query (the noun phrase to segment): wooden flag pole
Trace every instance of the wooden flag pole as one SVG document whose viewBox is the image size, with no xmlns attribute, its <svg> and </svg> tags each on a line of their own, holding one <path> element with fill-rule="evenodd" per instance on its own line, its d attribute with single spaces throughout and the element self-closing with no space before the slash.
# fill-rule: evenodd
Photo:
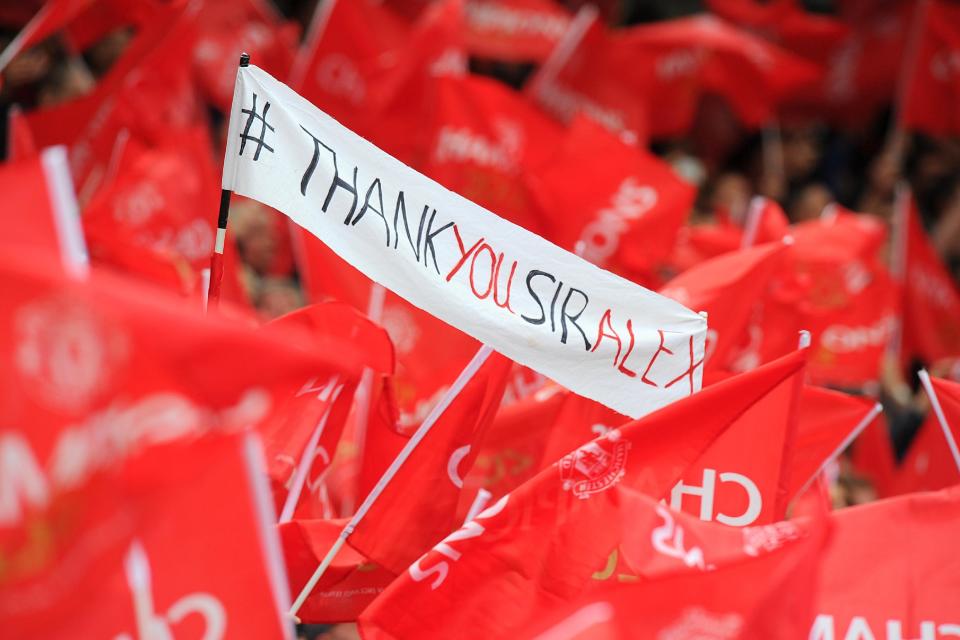
<svg viewBox="0 0 960 640">
<path fill-rule="evenodd" d="M 223 272 L 223 255 L 230 204 L 232 194 L 232 190 L 222 189 L 221 193 L 214 250 L 211 256 L 210 276 L 205 311 L 217 308 L 219 302 Z M 247 53 L 241 53 L 239 61 L 239 67 L 249 67 L 250 57 Z"/>
<path fill-rule="evenodd" d="M 295 600 L 290 611 L 291 615 L 295 615 L 301 607 L 357 525 L 363 518 L 408 457 L 424 438 L 436 422 L 493 352 L 491 347 L 483 344 L 468 364 L 396 457 L 348 523 Z"/>
<path fill-rule="evenodd" d="M 952 432 L 943 412 L 928 373 L 924 368 L 918 372 L 918 376 L 929 398 L 931 405 L 943 431 L 953 458 L 959 472 L 960 470 L 960 450 L 955 440 Z"/>
</svg>

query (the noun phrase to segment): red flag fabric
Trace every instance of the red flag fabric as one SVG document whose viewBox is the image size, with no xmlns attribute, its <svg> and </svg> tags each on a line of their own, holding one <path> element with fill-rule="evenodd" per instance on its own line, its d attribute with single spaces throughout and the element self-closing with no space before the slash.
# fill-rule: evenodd
<svg viewBox="0 0 960 640">
<path fill-rule="evenodd" d="M 913 197 L 902 198 L 905 208 L 900 212 L 906 235 L 905 278 L 902 289 L 902 345 L 904 357 L 916 356 L 931 365 L 941 359 L 960 355 L 960 331 L 953 319 L 960 316 L 960 292 L 924 231 Z"/>
<path fill-rule="evenodd" d="M 0 54 L 0 70 L 4 69 L 18 54 L 29 49 L 44 40 L 63 27 L 90 4 L 93 0 L 48 0 Z"/>
<path fill-rule="evenodd" d="M 575 448 L 628 422 L 628 418 L 598 403 L 577 395 L 556 385 L 551 385 L 537 392 L 532 396 L 502 409 L 485 435 L 474 468 L 465 480 L 464 494 L 472 499 L 478 489 L 489 491 L 493 499 L 499 499 Z M 461 513 L 468 505 L 461 503 Z"/>
<path fill-rule="evenodd" d="M 291 73 L 291 86 L 318 107 L 347 126 L 355 129 L 363 123 L 363 111 L 371 108 L 377 82 L 381 80 L 380 76 L 384 56 L 402 46 L 409 28 L 404 20 L 393 12 L 384 4 L 370 0 L 348 1 L 333 0 L 317 8 L 306 43 L 299 53 Z"/>
<path fill-rule="evenodd" d="M 526 85 L 525 92 L 530 99 L 562 122 L 568 123 L 579 114 L 591 118 L 613 133 L 625 136 L 628 141 L 643 141 L 662 132 L 658 129 L 653 129 L 648 121 L 647 104 L 636 96 L 646 94 L 646 73 L 642 73 L 639 81 L 632 75 L 618 74 L 614 82 L 611 69 L 634 69 L 638 68 L 636 57 L 631 58 L 622 47 L 618 47 L 589 9 L 584 9 L 575 17 L 563 38 L 548 59 Z M 675 104 L 682 105 L 681 99 L 689 90 L 679 95 L 671 93 L 668 99 Z"/>
<path fill-rule="evenodd" d="M 782 242 L 772 242 L 747 249 L 727 253 L 700 263 L 670 281 L 660 289 L 660 293 L 676 300 L 689 308 L 708 312 L 708 340 L 706 350 L 707 368 L 729 369 L 738 346 L 746 336 L 753 316 L 753 308 L 747 302 L 761 299 L 769 286 L 770 280 L 783 269 L 787 259 L 788 246 Z M 729 304 L 733 296 L 746 302 L 741 304 Z"/>
<path fill-rule="evenodd" d="M 122 146 L 115 161 L 118 168 L 115 174 L 108 176 L 84 209 L 83 223 L 90 240 L 91 252 L 97 253 L 99 241 L 110 243 L 117 234 L 124 236 L 132 246 L 145 248 L 176 261 L 183 261 L 188 269 L 197 271 L 208 266 L 214 244 L 215 222 L 211 212 L 216 211 L 219 198 L 219 177 L 211 156 L 211 144 L 207 132 L 203 128 L 196 127 L 173 133 L 158 147 L 148 148 L 138 141 L 131 139 Z"/>
<path fill-rule="evenodd" d="M 936 377 L 931 377 L 930 380 L 938 401 L 943 412 L 949 429 L 955 443 L 960 442 L 960 406 L 960 383 Z"/>
<path fill-rule="evenodd" d="M 184 128 L 202 121 L 202 114 L 192 86 L 189 65 L 168 63 L 166 52 L 192 46 L 195 4 L 186 8 L 183 3 L 114 3 L 111 15 L 114 28 L 133 25 L 138 33 L 91 93 L 56 106 L 27 113 L 26 118 L 38 144 L 43 147 L 55 144 L 67 144 L 71 152 L 71 165 L 80 201 L 85 202 L 106 176 L 118 133 L 126 128 L 132 137 L 158 144 L 173 130 Z"/>
<path fill-rule="evenodd" d="M 351 547 L 345 544 L 340 550 L 330 566 L 297 613 L 301 620 L 308 623 L 322 623 L 354 621 L 373 599 L 377 597 L 394 578 L 395 574 L 372 562 Z M 299 593 L 333 545 L 349 519 L 344 518 L 331 520 L 296 520 L 279 525 L 285 561 L 288 571 L 290 591 L 295 594 Z"/>
<path fill-rule="evenodd" d="M 772 2 L 759 2 L 755 0 L 707 0 L 706 4 L 709 10 L 718 16 L 777 44 L 785 49 L 817 62 L 823 62 L 825 50 L 829 51 L 838 46 L 849 36 L 850 27 L 836 18 L 806 11 L 801 2 L 794 0 L 776 0 Z"/>
<path fill-rule="evenodd" d="M 813 386 L 805 386 L 802 392 L 793 459 L 788 471 L 787 494 L 791 499 L 796 498 L 828 460 L 838 455 L 852 443 L 854 437 L 866 429 L 879 414 L 880 405 L 868 399 Z"/>
<path fill-rule="evenodd" d="M 347 543 L 374 561 L 396 574 L 402 573 L 413 561 L 452 531 L 458 529 L 457 510 L 464 476 L 471 468 L 478 452 L 478 444 L 499 406 L 512 362 L 493 352 L 438 419 L 422 442 L 414 449 L 393 478 L 347 538 Z"/>
<path fill-rule="evenodd" d="M 0 188 L 7 202 L 3 216 L 4 232 L 0 237 L 0 245 L 6 250 L 23 250 L 43 252 L 49 264 L 60 264 L 67 272 L 78 273 L 87 263 L 85 243 L 75 196 L 70 178 L 67 156 L 63 147 L 56 147 L 45 150 L 37 157 L 0 165 Z"/>
<path fill-rule="evenodd" d="M 936 490 L 951 486 L 960 482 L 960 474 L 945 440 L 943 431 L 932 411 L 915 434 L 902 460 L 896 469 L 889 494 L 897 495 Z"/>
<path fill-rule="evenodd" d="M 298 518 L 325 518 L 324 480 L 335 453 L 353 400 L 356 381 L 342 375 L 333 374 L 325 378 L 319 376 L 306 380 L 271 421 L 260 428 L 268 463 L 267 471 L 271 481 L 278 512 L 282 511 L 288 492 L 311 439 L 317 434 L 317 441 L 310 460 L 306 478 L 295 513 Z M 321 347 L 333 343 L 354 344 L 362 355 L 365 365 L 378 374 L 391 374 L 394 366 L 392 346 L 386 332 L 346 304 L 329 302 L 308 306 L 269 322 L 264 329 L 280 335 L 299 329 L 309 333 Z"/>
<path fill-rule="evenodd" d="M 902 126 L 936 136 L 954 136 L 960 134 L 960 117 L 956 112 L 955 106 L 960 98 L 960 8 L 949 2 L 931 0 L 920 4 L 919 33 L 915 34 L 917 51 L 907 53 L 915 56 L 911 69 L 907 71 L 909 82 L 904 93 L 901 117 Z"/>
<path fill-rule="evenodd" d="M 385 291 L 379 322 L 387 331 L 394 345 L 396 358 L 396 374 L 391 381 L 394 401 L 401 413 L 396 425 L 391 417 L 387 428 L 412 433 L 480 346 L 475 340 L 391 293 Z M 363 312 L 368 311 L 372 294 L 372 281 L 337 256 L 318 239 L 298 227 L 294 232 L 296 252 L 308 299 L 315 301 L 333 299 L 346 302 Z M 377 469 L 372 472 L 374 483 L 382 469 Z"/>
<path fill-rule="evenodd" d="M 466 41 L 471 54 L 478 57 L 514 62 L 543 62 L 559 41 L 570 24 L 571 16 L 565 8 L 552 0 L 467 0 L 465 7 L 467 32 Z"/>
<path fill-rule="evenodd" d="M 267 491 L 261 476 L 262 460 L 255 437 L 249 434 L 209 435 L 199 441 L 178 441 L 151 445 L 139 453 L 103 445 L 124 443 L 129 431 L 116 422 L 108 429 L 101 423 L 99 431 L 70 427 L 58 434 L 76 459 L 81 447 L 96 458 L 97 469 L 89 476 L 64 458 L 35 457 L 42 449 L 29 431 L 0 432 L 0 454 L 5 462 L 3 485 L 43 492 L 47 500 L 11 521 L 7 504 L 0 525 L 0 547 L 6 560 L 0 587 L 0 623 L 9 637 L 174 637 L 220 638 L 251 633 L 260 638 L 290 638 L 292 629 L 285 613 L 290 601 Z"/>
<path fill-rule="evenodd" d="M 889 497 L 895 493 L 894 485 L 897 472 L 895 455 L 885 416 L 881 413 L 865 430 L 855 441 L 851 456 L 851 462 L 855 471 L 867 477 L 875 489 L 879 497 Z"/>
<path fill-rule="evenodd" d="M 580 596 L 589 583 L 591 575 L 622 539 L 630 537 L 620 520 L 620 506 L 629 494 L 642 491 L 655 499 L 664 497 L 685 471 L 748 409 L 762 402 L 768 395 L 793 386 L 793 377 L 803 370 L 803 354 L 797 353 L 708 388 L 581 446 L 493 505 L 417 560 L 360 617 L 364 637 L 444 637 L 453 627 L 466 637 L 501 637 L 516 629 L 534 612 Z"/>
<path fill-rule="evenodd" d="M 530 187 L 546 216 L 548 238 L 562 247 L 575 251 L 585 259 L 603 268 L 625 275 L 654 274 L 668 256 L 679 229 L 688 216 L 696 194 L 695 188 L 681 179 L 671 167 L 652 154 L 620 140 L 587 118 L 577 117 L 571 124 L 558 148 L 551 148 L 551 157 L 528 173 Z"/>
<path fill-rule="evenodd" d="M 840 212 L 836 216 L 802 223 L 792 228 L 795 276 L 805 289 L 799 311 L 806 329 L 811 331 L 810 376 L 813 383 L 853 388 L 878 380 L 881 361 L 896 324 L 897 291 L 890 273 L 880 260 L 879 254 L 886 237 L 885 227 L 872 216 Z"/>
<path fill-rule="evenodd" d="M 686 134 L 692 125 L 700 95 L 707 92 L 722 96 L 744 124 L 750 127 L 762 127 L 775 113 L 777 106 L 803 87 L 814 86 L 823 75 L 817 66 L 766 41 L 708 14 L 633 27 L 606 35 L 595 22 L 581 39 L 570 36 L 577 49 L 571 53 L 558 51 L 557 56 L 531 83 L 530 93 L 541 104 L 567 121 L 580 106 L 615 131 L 649 131 L 650 137 L 668 137 Z M 637 95 L 646 96 L 642 107 L 635 107 Z M 637 123 L 645 121 L 647 126 L 640 128 Z"/>
<path fill-rule="evenodd" d="M 24 254 L 12 250 L 4 252 L 1 268 L 7 288 L 0 310 L 4 327 L 0 349 L 8 382 L 1 408 L 12 424 L 31 425 L 41 459 L 48 458 L 60 426 L 74 422 L 88 429 L 101 422 L 122 425 L 131 441 L 169 438 L 222 424 L 229 427 L 258 427 L 277 417 L 277 407 L 308 380 L 338 375 L 345 381 L 357 380 L 364 362 L 356 347 L 331 338 L 321 341 L 289 327 L 281 336 L 272 331 L 254 331 L 246 323 L 199 316 L 199 309 L 184 308 L 180 298 L 94 268 L 86 280 L 64 279 L 40 255 Z M 296 344 L 311 340 L 309 353 Z"/>
<path fill-rule="evenodd" d="M 835 638 L 924 638 L 949 637 L 960 632 L 957 622 L 957 604 L 960 593 L 960 561 L 954 550 L 960 506 L 960 490 L 955 487 L 938 493 L 915 494 L 842 510 L 833 514 L 833 533 L 821 563 L 821 576 L 817 589 L 816 613 L 808 637 L 815 640 Z"/>
<path fill-rule="evenodd" d="M 283 23 L 274 12 L 265 10 L 271 4 L 257 0 L 245 0 L 238 2 L 227 0 L 205 0 L 197 17 L 198 34 L 193 49 L 193 68 L 196 83 L 208 101 L 225 113 L 229 113 L 235 83 L 237 62 L 241 53 L 247 52 L 257 65 L 277 77 L 286 77 L 293 63 L 295 47 L 299 39 L 298 26 L 292 23 Z"/>
<path fill-rule="evenodd" d="M 813 609 L 818 559 L 824 536 L 820 532 L 790 541 L 764 554 L 742 552 L 742 557 L 708 571 L 691 568 L 645 579 L 636 584 L 611 584 L 591 592 L 575 604 L 562 607 L 562 611 L 532 621 L 522 637 L 629 639 L 634 638 L 740 638 L 805 637 Z M 691 546 L 679 532 L 687 529 L 673 523 L 672 514 L 663 527 L 654 530 L 654 539 L 661 542 L 672 534 L 678 551 Z M 782 523 L 781 529 L 788 532 L 793 523 Z"/>
<path fill-rule="evenodd" d="M 555 153 L 559 138 L 559 127 L 523 100 L 512 90 L 493 80 L 476 76 L 436 78 L 432 85 L 435 94 L 426 119 L 419 124 L 425 141 L 422 158 L 412 160 L 416 168 L 448 188 L 515 223 L 537 233 L 543 234 L 546 222 L 529 193 L 525 190 L 522 178 L 526 169 L 543 163 Z"/>
<path fill-rule="evenodd" d="M 35 157 L 38 151 L 31 131 L 19 107 L 13 105 L 8 112 L 7 135 L 7 161 L 15 161 Z"/>
</svg>

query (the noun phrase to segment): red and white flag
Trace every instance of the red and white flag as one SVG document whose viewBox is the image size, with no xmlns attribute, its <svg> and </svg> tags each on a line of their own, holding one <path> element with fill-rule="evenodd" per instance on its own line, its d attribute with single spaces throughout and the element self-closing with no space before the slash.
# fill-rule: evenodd
<svg viewBox="0 0 960 640">
<path fill-rule="evenodd" d="M 81 426 L 65 428 L 58 436 L 71 453 L 64 458 L 38 459 L 40 441 L 27 434 L 28 443 L 9 430 L 0 432 L 0 455 L 4 460 L 0 488 L 44 498 L 20 512 L 16 492 L 0 513 L 0 550 L 6 560 L 0 584 L 0 623 L 9 637 L 192 637 L 218 639 L 253 633 L 258 638 L 292 638 L 292 624 L 286 616 L 289 596 L 267 488 L 262 478 L 262 455 L 253 434 L 209 435 L 198 440 L 180 439 L 127 452 L 113 446 L 130 436 L 128 428 L 108 431 L 102 423 L 99 431 Z M 83 467 L 84 450 L 96 468 Z"/>
<path fill-rule="evenodd" d="M 832 515 L 833 532 L 821 562 L 819 582 L 815 590 L 817 602 L 808 637 L 814 640 L 846 638 L 947 638 L 960 634 L 957 604 L 960 590 L 960 559 L 954 551 L 960 514 L 960 489 L 954 487 L 937 493 L 919 493 L 841 510 Z"/>
<path fill-rule="evenodd" d="M 903 97 L 901 124 L 908 129 L 914 129 L 932 136 L 954 136 L 960 134 L 960 120 L 955 107 L 960 97 L 960 9 L 953 3 L 940 0 L 927 0 L 918 4 L 917 15 L 914 19 L 920 21 L 911 28 L 920 31 L 910 36 L 915 39 L 914 51 L 908 50 L 907 54 L 912 56 L 912 66 L 905 71 L 908 80 Z"/>
<path fill-rule="evenodd" d="M 482 512 L 421 557 L 364 612 L 360 622 L 366 637 L 400 637 L 414 633 L 420 637 L 444 637 L 452 627 L 467 637 L 500 637 L 518 628 L 535 611 L 578 597 L 615 547 L 633 534 L 621 508 L 628 495 L 641 491 L 655 500 L 667 496 L 671 488 L 719 437 L 735 425 L 744 412 L 786 389 L 792 390 L 795 376 L 803 370 L 803 353 L 797 353 L 708 388 L 687 399 L 672 404 L 644 418 L 612 430 L 573 451 Z M 740 536 L 740 531 L 730 528 L 731 535 Z"/>
</svg>

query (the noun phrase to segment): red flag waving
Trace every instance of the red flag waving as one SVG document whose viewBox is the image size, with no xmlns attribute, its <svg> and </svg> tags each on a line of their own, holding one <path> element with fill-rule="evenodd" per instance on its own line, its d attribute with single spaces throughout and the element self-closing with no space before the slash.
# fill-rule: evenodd
<svg viewBox="0 0 960 640">
<path fill-rule="evenodd" d="M 349 546 L 343 546 L 324 575 L 311 592 L 297 613 L 298 618 L 309 623 L 354 621 L 371 602 L 397 575 L 371 562 L 364 556 Z M 297 593 L 301 590 L 329 550 L 335 543 L 349 519 L 344 518 L 332 520 L 296 520 L 279 525 L 280 532 L 289 579 L 291 593 Z"/>
<path fill-rule="evenodd" d="M 815 640 L 835 638 L 943 638 L 960 633 L 957 604 L 960 600 L 960 557 L 954 552 L 960 513 L 960 488 L 956 487 L 937 493 L 915 494 L 842 510 L 832 515 L 834 531 L 822 561 L 815 616 L 808 637 Z"/>
<path fill-rule="evenodd" d="M 794 269 L 797 279 L 805 284 L 807 289 L 800 312 L 806 327 L 811 333 L 810 377 L 814 383 L 851 387 L 858 387 L 878 379 L 881 360 L 896 324 L 896 290 L 890 273 L 880 260 L 879 253 L 886 236 L 885 226 L 872 216 L 839 211 L 836 216 L 800 223 L 791 231 L 796 243 L 793 247 Z"/>
<path fill-rule="evenodd" d="M 960 329 L 954 319 L 960 316 L 960 292 L 923 229 L 913 197 L 903 197 L 901 201 L 901 219 L 906 237 L 905 278 L 902 289 L 902 311 L 903 315 L 902 338 L 904 356 L 917 356 L 930 365 L 941 359 L 960 355 Z"/>
<path fill-rule="evenodd" d="M 105 445 L 103 424 L 100 431 L 72 427 L 60 433 L 75 458 L 82 449 L 97 457 L 98 469 L 88 477 L 66 457 L 60 464 L 60 471 L 75 475 L 44 477 L 29 447 L 13 432 L 0 432 L 0 455 L 5 460 L 0 485 L 40 493 L 50 490 L 49 501 L 22 520 L 6 506 L 0 518 L 0 548 L 6 561 L 0 581 L 0 623 L 8 637 L 174 637 L 220 638 L 251 634 L 259 638 L 290 638 L 291 626 L 286 617 L 289 598 L 267 490 L 261 475 L 262 458 L 253 434 L 210 435 L 200 440 L 155 444 L 140 452 L 122 452 Z M 118 443 L 129 435 L 114 423 L 112 436 Z M 53 488 L 65 479 L 71 483 L 68 490 Z"/>
<path fill-rule="evenodd" d="M 787 245 L 781 242 L 773 242 L 748 249 L 727 253 L 703 262 L 679 275 L 660 289 L 660 293 L 676 300 L 687 307 L 708 312 L 709 325 L 706 355 L 708 368 L 729 369 L 736 348 L 745 336 L 753 316 L 753 307 L 745 301 L 755 301 L 762 298 L 773 276 L 783 268 L 786 259 Z M 732 295 L 746 302 L 739 304 L 729 304 Z"/>
<path fill-rule="evenodd" d="M 881 406 L 871 400 L 813 386 L 805 386 L 801 397 L 800 414 L 795 442 L 795 450 L 788 474 L 788 498 L 797 497 L 800 493 L 829 460 L 837 456 L 865 429 L 869 427 L 880 412 Z"/>
<path fill-rule="evenodd" d="M 711 570 L 705 571 L 696 564 L 661 575 L 646 577 L 637 584 L 613 583 L 590 592 L 573 605 L 565 605 L 556 612 L 534 618 L 522 637 L 630 639 L 635 638 L 737 638 L 748 639 L 805 637 L 814 603 L 818 559 L 824 538 L 820 530 L 791 540 L 798 531 L 792 523 L 780 523 L 779 530 L 787 535 L 785 540 L 776 542 L 772 550 L 761 553 L 749 546 L 750 537 L 745 535 L 738 558 L 719 566 L 711 565 Z M 703 550 L 683 537 L 684 525 L 673 520 L 678 516 L 659 506 L 658 511 L 664 518 L 664 525 L 653 529 L 654 544 L 666 550 L 692 555 Z M 771 527 L 762 534 L 776 540 L 775 530 Z M 705 542 L 715 544 L 715 535 Z"/>
<path fill-rule="evenodd" d="M 375 85 L 380 79 L 384 56 L 402 46 L 409 28 L 404 20 L 383 4 L 367 0 L 334 0 L 317 7 L 306 43 L 299 53 L 291 73 L 291 86 L 318 107 L 351 128 L 356 128 L 362 121 L 363 111 L 372 107 Z"/>
<path fill-rule="evenodd" d="M 426 128 L 426 145 L 423 149 L 423 157 L 413 165 L 448 188 L 513 222 L 541 234 L 545 223 L 531 197 L 524 188 L 522 177 L 527 168 L 544 162 L 555 152 L 560 128 L 508 88 L 493 80 L 476 76 L 437 78 L 433 84 L 435 95 L 430 111 L 432 117 L 418 126 Z"/>
<path fill-rule="evenodd" d="M 687 218 L 695 196 L 695 188 L 681 179 L 671 167 L 652 154 L 626 143 L 588 119 L 580 117 L 574 120 L 558 149 L 554 148 L 549 159 L 531 170 L 528 179 L 543 211 L 551 213 L 547 220 L 548 238 L 599 266 L 620 273 L 630 272 L 653 273 L 668 254 L 675 241 L 677 231 Z"/>
<path fill-rule="evenodd" d="M 794 376 L 803 370 L 803 354 L 795 354 L 708 388 L 627 425 L 611 431 L 571 452 L 464 525 L 420 558 L 366 610 L 360 620 L 365 637 L 445 637 L 453 627 L 466 638 L 501 637 L 518 627 L 534 612 L 580 596 L 613 548 L 630 535 L 620 522 L 624 494 L 640 490 L 656 499 L 664 497 L 689 468 L 743 413 L 785 387 L 792 388 Z"/>
<path fill-rule="evenodd" d="M 263 438 L 268 463 L 267 468 L 281 515 L 290 490 L 301 492 L 296 513 L 298 517 L 324 517 L 323 480 L 336 451 L 353 398 L 355 381 L 346 376 L 334 373 L 326 377 L 317 376 L 305 381 L 277 412 L 272 420 L 259 429 Z M 378 374 L 390 374 L 393 370 L 393 348 L 385 331 L 346 304 L 330 302 L 308 306 L 268 323 L 265 330 L 281 335 L 299 328 L 308 332 L 319 346 L 328 347 L 331 343 L 354 344 L 362 355 L 365 365 Z M 306 476 L 296 479 L 299 469 Z M 304 346 L 309 351 L 310 343 Z"/>
<path fill-rule="evenodd" d="M 44 150 L 39 156 L 5 164 L 0 169 L 0 190 L 4 195 L 7 205 L 2 216 L 5 231 L 0 237 L 0 246 L 7 248 L 44 252 L 49 263 L 60 263 L 67 272 L 78 273 L 85 269 L 87 261 L 85 241 L 80 223 L 80 215 L 71 181 L 66 151 L 62 146 Z"/>
<path fill-rule="evenodd" d="M 569 12 L 559 3 L 549 0 L 467 0 L 465 6 L 467 29 L 467 44 L 471 54 L 483 58 L 521 62 L 532 61 L 541 62 L 547 58 L 568 27 L 571 19 Z"/>
<path fill-rule="evenodd" d="M 425 438 L 415 449 L 356 526 L 347 542 L 366 556 L 396 574 L 403 573 L 410 563 L 459 526 L 456 513 L 464 475 L 469 471 L 478 452 L 478 444 L 499 406 L 512 362 L 494 352 L 438 419 Z"/>
<path fill-rule="evenodd" d="M 919 33 L 915 35 L 917 48 L 912 68 L 907 72 L 910 80 L 905 92 L 901 119 L 903 126 L 915 129 L 934 136 L 951 136 L 960 135 L 960 117 L 955 106 L 960 100 L 960 8 L 953 3 L 940 0 L 930 0 L 921 3 Z"/>
</svg>

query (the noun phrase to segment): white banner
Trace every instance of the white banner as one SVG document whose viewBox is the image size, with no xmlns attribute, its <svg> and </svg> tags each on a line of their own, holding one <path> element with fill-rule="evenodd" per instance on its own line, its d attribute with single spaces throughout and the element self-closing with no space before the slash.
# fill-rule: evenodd
<svg viewBox="0 0 960 640">
<path fill-rule="evenodd" d="M 574 391 L 636 418 L 700 389 L 707 321 L 682 305 L 603 270 L 451 192 L 357 136 L 259 68 L 252 66 L 238 70 L 225 157 L 223 187 L 276 208 L 319 238 L 346 261 L 383 286 L 516 361 L 535 369 Z"/>
</svg>

